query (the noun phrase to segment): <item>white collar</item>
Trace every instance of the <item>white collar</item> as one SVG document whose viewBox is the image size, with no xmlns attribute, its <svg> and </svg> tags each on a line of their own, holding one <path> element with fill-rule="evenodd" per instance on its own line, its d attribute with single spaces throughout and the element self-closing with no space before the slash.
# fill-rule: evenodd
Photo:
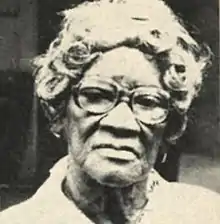
<svg viewBox="0 0 220 224">
<path fill-rule="evenodd" d="M 43 200 L 44 198 L 49 199 L 46 203 L 47 207 L 51 207 L 54 209 L 53 213 L 56 217 L 56 219 L 61 219 L 62 221 L 65 216 L 65 224 L 72 224 L 73 220 L 77 220 L 77 223 L 84 224 L 95 224 L 91 220 L 87 218 L 81 210 L 70 200 L 65 196 L 61 189 L 62 187 L 62 183 L 66 174 L 67 162 L 68 157 L 65 157 L 58 161 L 55 165 L 50 171 L 50 176 L 46 182 L 43 185 L 37 192 L 35 197 L 39 197 Z M 144 210 L 142 218 L 139 223 L 148 223 L 148 213 L 153 210 L 153 198 L 155 198 L 155 194 L 162 185 L 166 185 L 167 183 L 154 169 L 150 173 L 148 178 L 147 191 L 149 201 Z M 107 222 L 104 224 L 112 224 Z M 54 199 L 51 202 L 50 198 Z M 61 211 L 59 206 L 59 205 L 61 206 Z"/>
</svg>

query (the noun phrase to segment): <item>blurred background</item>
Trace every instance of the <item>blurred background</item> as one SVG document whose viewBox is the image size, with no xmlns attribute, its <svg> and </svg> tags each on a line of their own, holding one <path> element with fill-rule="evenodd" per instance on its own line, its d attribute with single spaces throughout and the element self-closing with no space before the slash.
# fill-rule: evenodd
<svg viewBox="0 0 220 224">
<path fill-rule="evenodd" d="M 62 18 L 58 13 L 73 4 L 77 4 L 81 0 L 0 0 L 0 7 L 0 131 L 0 211 L 31 196 L 49 174 L 50 167 L 61 157 L 66 154 L 66 148 L 62 140 L 57 139 L 49 133 L 46 120 L 34 94 L 32 71 L 29 61 L 37 55 L 45 52 L 49 44 L 55 37 L 60 28 L 59 24 Z M 199 98 L 195 100 L 189 115 L 189 122 L 187 130 L 176 146 L 170 147 L 166 163 L 161 163 L 160 157 L 156 167 L 165 178 L 171 181 L 179 181 L 204 186 L 220 193 L 220 128 L 219 73 L 219 11 L 218 0 L 166 0 L 166 2 L 185 22 L 187 28 L 195 39 L 201 42 L 206 42 L 211 48 L 213 52 L 213 66 L 210 68 Z"/>
</svg>

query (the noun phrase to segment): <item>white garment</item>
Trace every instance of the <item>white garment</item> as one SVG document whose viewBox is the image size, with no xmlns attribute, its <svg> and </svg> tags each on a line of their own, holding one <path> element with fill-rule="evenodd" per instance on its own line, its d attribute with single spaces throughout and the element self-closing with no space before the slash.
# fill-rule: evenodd
<svg viewBox="0 0 220 224">
<path fill-rule="evenodd" d="M 155 172 L 152 178 L 159 182 L 159 185 L 155 187 L 150 196 L 149 202 L 140 223 L 143 224 L 220 224 L 220 195 L 204 188 L 185 184 L 167 182 L 163 179 Z M 77 207 L 77 206 L 64 195 L 61 189 L 62 182 L 65 176 L 66 166 L 66 157 L 58 162 L 51 171 L 51 175 L 43 185 L 39 189 L 32 198 L 18 205 L 13 206 L 6 210 L 0 213 L 0 224 L 92 224 L 93 222 L 86 217 Z"/>
</svg>

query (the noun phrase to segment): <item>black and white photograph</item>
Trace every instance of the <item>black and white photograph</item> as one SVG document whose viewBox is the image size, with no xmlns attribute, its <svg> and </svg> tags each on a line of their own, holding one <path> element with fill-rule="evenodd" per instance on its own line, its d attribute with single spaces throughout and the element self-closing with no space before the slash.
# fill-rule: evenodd
<svg viewBox="0 0 220 224">
<path fill-rule="evenodd" d="M 0 224 L 7 224 L 220 224 L 220 123 L 219 30 L 219 0 L 42 0 L 0 0 Z"/>
</svg>

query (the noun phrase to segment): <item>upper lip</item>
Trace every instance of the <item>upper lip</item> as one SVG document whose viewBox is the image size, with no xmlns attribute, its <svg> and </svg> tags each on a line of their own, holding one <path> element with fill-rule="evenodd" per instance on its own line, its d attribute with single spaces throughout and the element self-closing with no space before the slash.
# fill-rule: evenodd
<svg viewBox="0 0 220 224">
<path fill-rule="evenodd" d="M 101 144 L 97 144 L 92 147 L 93 151 L 94 149 L 107 148 L 112 148 L 112 149 L 120 151 L 120 150 L 123 151 L 121 150 L 128 151 L 134 153 L 137 157 L 138 159 L 140 156 L 131 146 L 123 145 L 116 146 L 110 143 L 99 143 Z"/>
</svg>

